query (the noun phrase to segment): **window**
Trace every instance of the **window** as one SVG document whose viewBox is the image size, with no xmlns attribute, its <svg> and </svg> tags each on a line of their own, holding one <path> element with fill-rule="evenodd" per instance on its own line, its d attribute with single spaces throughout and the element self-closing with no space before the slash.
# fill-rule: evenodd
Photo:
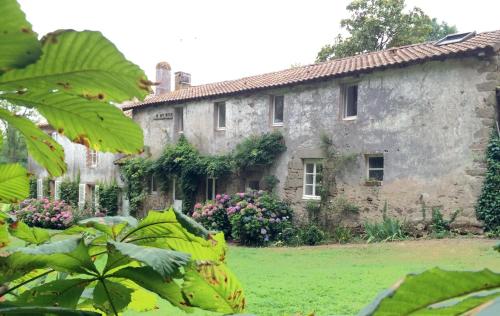
<svg viewBox="0 0 500 316">
<path fill-rule="evenodd" d="M 304 163 L 304 176 L 303 199 L 320 199 L 320 190 L 322 167 L 321 163 L 314 161 L 310 161 L 306 160 Z"/>
<path fill-rule="evenodd" d="M 87 167 L 92 168 L 96 168 L 98 165 L 98 152 L 92 149 L 87 149 Z"/>
<path fill-rule="evenodd" d="M 259 190 L 260 185 L 259 180 L 252 180 L 248 182 L 248 188 L 251 190 Z"/>
<path fill-rule="evenodd" d="M 358 91 L 358 85 L 351 85 L 349 86 L 345 86 L 343 89 L 343 98 L 342 102 L 343 106 L 342 112 L 343 114 L 343 119 L 347 120 L 351 119 L 355 119 L 357 116 Z"/>
<path fill-rule="evenodd" d="M 176 108 L 175 111 L 175 119 L 176 131 L 179 133 L 183 133 L 183 108 Z"/>
<path fill-rule="evenodd" d="M 284 96 L 274 96 L 273 99 L 272 114 L 272 118 L 273 126 L 283 126 L 284 110 Z"/>
<path fill-rule="evenodd" d="M 226 126 L 226 106 L 225 102 L 217 102 L 215 103 L 216 117 L 216 129 L 219 130 L 225 130 Z"/>
<path fill-rule="evenodd" d="M 476 35 L 476 32 L 467 32 L 465 33 L 459 33 L 451 34 L 447 35 L 441 39 L 437 42 L 434 44 L 437 46 L 455 43 L 461 42 L 470 38 Z"/>
<path fill-rule="evenodd" d="M 157 194 L 158 190 L 157 183 L 156 179 L 154 175 L 152 175 L 150 181 L 150 193 L 153 194 Z"/>
<path fill-rule="evenodd" d="M 367 156 L 367 168 L 368 172 L 367 176 L 369 181 L 373 180 L 378 181 L 383 181 L 384 173 L 384 157 L 380 155 L 376 155 L 378 156 Z"/>
<path fill-rule="evenodd" d="M 216 178 L 207 178 L 206 183 L 206 199 L 209 200 L 215 200 L 216 194 Z"/>
</svg>

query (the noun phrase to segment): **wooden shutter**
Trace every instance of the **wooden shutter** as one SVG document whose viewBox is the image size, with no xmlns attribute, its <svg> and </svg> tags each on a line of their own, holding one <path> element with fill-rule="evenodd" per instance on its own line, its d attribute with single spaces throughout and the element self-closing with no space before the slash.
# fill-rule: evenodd
<svg viewBox="0 0 500 316">
<path fill-rule="evenodd" d="M 80 210 L 84 209 L 85 205 L 86 186 L 86 185 L 87 184 L 79 184 L 79 189 L 78 202 L 78 206 Z"/>
<path fill-rule="evenodd" d="M 37 199 L 42 199 L 43 197 L 43 180 L 42 178 L 38 178 L 37 181 Z"/>
<path fill-rule="evenodd" d="M 60 192 L 61 180 L 55 180 L 54 187 L 54 199 L 56 200 L 60 200 Z"/>
</svg>

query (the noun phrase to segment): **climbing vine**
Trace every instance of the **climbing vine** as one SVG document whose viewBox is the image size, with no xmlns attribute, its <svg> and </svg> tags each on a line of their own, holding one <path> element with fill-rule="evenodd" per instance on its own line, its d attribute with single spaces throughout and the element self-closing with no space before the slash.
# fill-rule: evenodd
<svg viewBox="0 0 500 316">
<path fill-rule="evenodd" d="M 208 177 L 222 178 L 234 173 L 239 173 L 254 167 L 268 167 L 286 148 L 282 134 L 277 131 L 259 136 L 251 136 L 238 145 L 234 151 L 225 155 L 217 155 L 213 156 L 203 155 L 182 135 L 176 144 L 168 145 L 160 157 L 155 161 L 138 158 L 129 159 L 122 166 L 122 177 L 127 184 L 127 193 L 130 203 L 131 214 L 135 214 L 142 206 L 142 202 L 147 195 L 147 178 L 153 174 L 160 183 L 163 189 L 167 188 L 172 177 L 176 177 L 180 183 L 183 194 L 183 211 L 188 214 L 193 210 L 196 194 L 199 188 L 200 179 Z"/>
<path fill-rule="evenodd" d="M 60 189 L 60 199 L 66 202 L 72 206 L 73 208 L 77 208 L 78 204 L 79 181 L 80 180 L 72 181 L 74 180 L 65 179 L 65 180 L 61 182 Z"/>
<path fill-rule="evenodd" d="M 115 182 L 108 184 L 99 184 L 99 204 L 100 210 L 108 216 L 113 216 L 117 215 L 118 211 L 120 188 Z"/>
<path fill-rule="evenodd" d="M 486 156 L 487 164 L 487 170 L 481 194 L 476 205 L 476 215 L 478 219 L 484 221 L 486 229 L 491 230 L 496 230 L 500 225 L 500 137 L 495 131 L 491 137 L 487 150 Z"/>
</svg>

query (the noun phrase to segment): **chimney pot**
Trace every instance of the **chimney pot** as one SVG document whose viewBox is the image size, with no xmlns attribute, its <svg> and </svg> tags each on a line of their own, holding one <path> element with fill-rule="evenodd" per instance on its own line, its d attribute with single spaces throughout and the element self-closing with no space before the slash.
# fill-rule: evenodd
<svg viewBox="0 0 500 316">
<path fill-rule="evenodd" d="M 189 73 L 178 71 L 180 72 L 175 72 L 175 90 L 178 90 L 187 88 L 191 87 L 191 76 Z"/>
</svg>

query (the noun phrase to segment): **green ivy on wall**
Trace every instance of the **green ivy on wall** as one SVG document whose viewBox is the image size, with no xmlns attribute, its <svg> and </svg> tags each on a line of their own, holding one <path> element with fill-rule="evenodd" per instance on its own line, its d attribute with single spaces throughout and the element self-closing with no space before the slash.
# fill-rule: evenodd
<svg viewBox="0 0 500 316">
<path fill-rule="evenodd" d="M 135 215 L 142 206 L 143 200 L 147 195 L 148 181 L 150 176 L 154 174 L 160 183 L 163 190 L 167 188 L 173 176 L 179 179 L 184 198 L 183 203 L 183 209 L 184 213 L 190 213 L 194 206 L 196 194 L 199 188 L 200 179 L 204 179 L 208 176 L 220 179 L 233 173 L 238 173 L 256 167 L 269 167 L 279 155 L 286 150 L 282 134 L 278 132 L 273 132 L 257 136 L 251 136 L 236 146 L 234 151 L 226 155 L 204 156 L 182 135 L 176 145 L 168 145 L 161 156 L 155 161 L 148 160 L 143 158 L 133 158 L 124 162 L 121 169 L 122 178 L 126 182 L 131 214 Z"/>
<path fill-rule="evenodd" d="M 108 216 L 113 216 L 117 215 L 118 211 L 119 199 L 121 189 L 116 183 L 109 184 L 99 184 L 99 204 L 100 210 Z"/>
<path fill-rule="evenodd" d="M 486 156 L 487 166 L 487 170 L 481 194 L 476 205 L 476 215 L 478 219 L 484 221 L 486 230 L 497 230 L 500 226 L 500 137 L 495 130 L 492 135 L 488 146 Z"/>
<path fill-rule="evenodd" d="M 69 204 L 75 209 L 79 206 L 78 205 L 79 181 L 75 181 L 67 179 L 66 179 L 61 182 L 60 187 L 60 199 L 64 201 Z"/>
</svg>

